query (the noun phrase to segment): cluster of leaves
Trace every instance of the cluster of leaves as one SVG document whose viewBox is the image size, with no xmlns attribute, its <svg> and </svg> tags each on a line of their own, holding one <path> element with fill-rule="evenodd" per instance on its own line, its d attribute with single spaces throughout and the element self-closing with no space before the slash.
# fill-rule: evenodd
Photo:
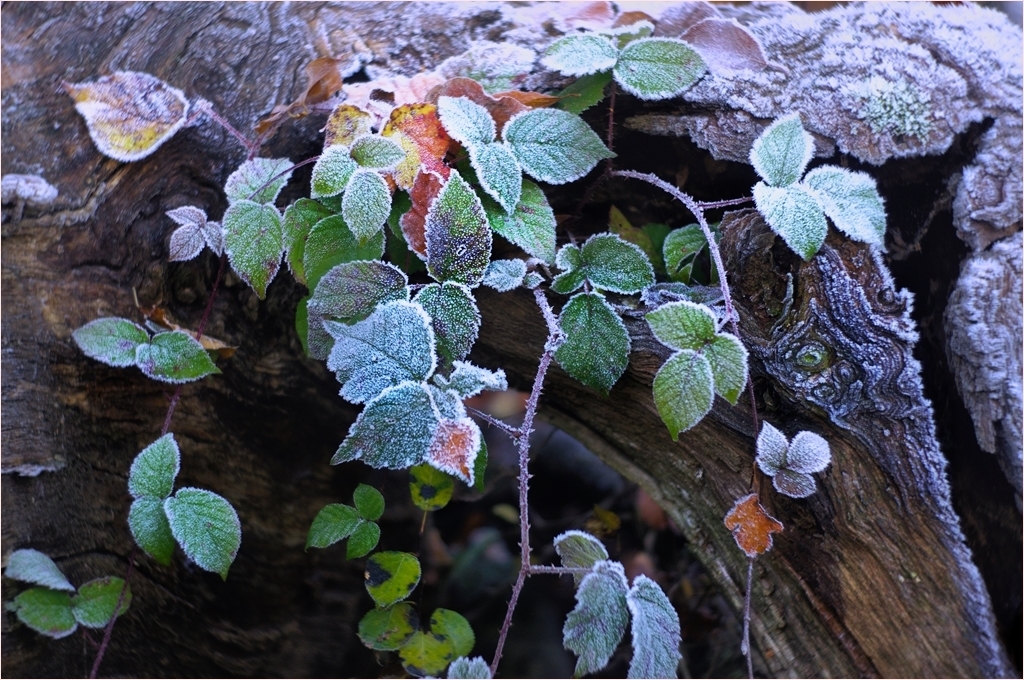
<svg viewBox="0 0 1024 680">
<path fill-rule="evenodd" d="M 4 575 L 8 578 L 37 586 L 23 591 L 6 604 L 6 609 L 15 613 L 20 621 L 40 634 L 56 639 L 71 635 L 80 625 L 90 628 L 104 628 L 115 614 L 123 615 L 130 606 L 133 595 L 123 579 L 109 576 L 94 579 L 76 589 L 48 555 L 33 549 L 19 549 L 10 555 Z"/>
</svg>

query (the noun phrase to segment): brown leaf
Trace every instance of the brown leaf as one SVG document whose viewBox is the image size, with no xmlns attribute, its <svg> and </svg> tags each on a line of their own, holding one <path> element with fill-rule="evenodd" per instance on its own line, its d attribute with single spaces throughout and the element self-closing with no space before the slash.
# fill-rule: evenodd
<svg viewBox="0 0 1024 680">
<path fill-rule="evenodd" d="M 285 116 L 300 118 L 309 114 L 309 107 L 326 101 L 342 88 L 342 77 L 337 67 L 342 61 L 329 57 L 319 57 L 306 65 L 307 88 L 302 95 L 289 105 L 276 105 L 270 114 L 255 126 L 255 131 L 261 136 L 268 134 L 282 122 Z"/>
<path fill-rule="evenodd" d="M 612 28 L 616 28 L 631 25 L 641 21 L 646 21 L 656 25 L 656 20 L 649 15 L 641 11 L 630 11 L 622 13 L 618 16 L 612 25 Z"/>
<path fill-rule="evenodd" d="M 469 78 L 457 77 L 449 80 L 429 92 L 425 101 L 436 104 L 440 96 L 459 97 L 465 97 L 487 109 L 495 123 L 499 136 L 505 124 L 512 116 L 528 110 L 527 106 L 509 95 L 498 99 L 487 94 L 479 83 Z"/>
<path fill-rule="evenodd" d="M 618 515 L 595 504 L 592 517 L 588 518 L 583 527 L 590 533 L 600 537 L 611 535 L 618 531 L 621 526 L 621 520 Z"/>
<path fill-rule="evenodd" d="M 657 37 L 678 37 L 695 24 L 707 18 L 721 18 L 721 13 L 708 2 L 687 2 L 675 5 L 665 10 L 658 20 L 654 34 Z"/>
<path fill-rule="evenodd" d="M 506 97 L 514 99 L 528 108 L 546 108 L 552 106 L 560 101 L 560 97 L 545 94 L 536 92 L 514 90 L 497 93 L 492 96 L 499 100 Z"/>
<path fill-rule="evenodd" d="M 707 18 L 689 28 L 681 37 L 698 51 L 707 64 L 712 73 L 728 73 L 745 70 L 759 71 L 768 65 L 761 47 L 756 38 L 734 20 Z"/>
<path fill-rule="evenodd" d="M 426 259 L 425 222 L 427 213 L 431 204 L 443 186 L 443 180 L 434 173 L 426 172 L 419 172 L 410 191 L 411 208 L 400 219 L 400 224 L 403 234 L 410 249 L 422 259 Z"/>
<path fill-rule="evenodd" d="M 451 169 L 442 161 L 452 141 L 440 123 L 435 104 L 415 103 L 400 106 L 392 111 L 388 122 L 381 131 L 382 136 L 390 138 L 397 143 L 406 153 L 406 157 L 397 164 L 392 174 L 396 184 L 403 189 L 411 191 L 419 172 L 437 173 L 443 180 L 448 178 Z"/>
<path fill-rule="evenodd" d="M 324 128 L 325 135 L 324 148 L 337 144 L 346 146 L 350 146 L 360 137 L 371 133 L 371 115 L 357 107 L 346 104 L 342 104 L 336 107 L 330 116 Z"/>
<path fill-rule="evenodd" d="M 471 486 L 473 482 L 473 463 L 480 446 L 480 431 L 471 420 L 465 418 L 460 420 L 444 419 L 439 422 L 427 451 L 425 460 L 438 469 L 455 475 Z"/>
<path fill-rule="evenodd" d="M 176 322 L 165 309 L 157 305 L 150 307 L 140 306 L 136 298 L 136 305 L 143 317 L 152 325 L 166 331 L 182 331 L 195 338 L 195 331 L 183 327 Z M 216 352 L 219 358 L 225 359 L 231 357 L 238 348 L 211 336 L 203 335 L 199 340 L 204 349 L 210 352 Z"/>
<path fill-rule="evenodd" d="M 771 534 L 781 532 L 784 528 L 781 522 L 770 516 L 759 503 L 757 494 L 753 493 L 737 500 L 733 507 L 724 519 L 725 526 L 732 531 L 737 544 L 746 555 L 753 558 L 770 550 L 773 542 Z"/>
</svg>

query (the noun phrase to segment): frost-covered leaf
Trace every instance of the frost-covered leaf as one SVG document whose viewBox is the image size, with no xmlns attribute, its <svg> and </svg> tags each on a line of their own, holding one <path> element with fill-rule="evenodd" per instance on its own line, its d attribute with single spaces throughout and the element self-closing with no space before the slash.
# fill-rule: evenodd
<svg viewBox="0 0 1024 680">
<path fill-rule="evenodd" d="M 748 378 L 747 350 L 735 335 L 727 333 L 720 333 L 704 348 L 703 353 L 710 365 L 714 380 L 715 392 L 735 406 Z"/>
<path fill-rule="evenodd" d="M 771 534 L 781 532 L 784 528 L 781 522 L 770 516 L 759 503 L 759 499 L 757 493 L 752 493 L 737 500 L 732 508 L 724 519 L 724 524 L 732 533 L 740 549 L 749 557 L 753 558 L 771 549 L 773 541 Z"/>
<path fill-rule="evenodd" d="M 547 68 L 557 71 L 565 76 L 584 76 L 612 69 L 618 58 L 618 50 L 615 44 L 606 37 L 591 33 L 568 35 L 556 41 L 549 46 L 541 60 L 542 64 Z"/>
<path fill-rule="evenodd" d="M 450 665 L 447 674 L 447 678 L 452 679 L 456 678 L 464 680 L 474 679 L 483 680 L 490 680 L 492 677 L 489 666 L 482 657 L 474 657 L 471 659 L 464 657 L 456 658 Z"/>
<path fill-rule="evenodd" d="M 185 254 L 195 247 L 191 240 L 198 238 L 216 254 L 221 255 L 223 251 L 223 231 L 219 223 L 209 221 L 204 211 L 194 206 L 184 206 L 165 212 L 182 228 L 177 230 L 174 234 L 182 234 L 177 237 L 185 242 L 175 245 L 175 237 L 172 233 L 171 253 L 173 261 L 175 252 L 179 250 L 181 255 Z M 192 259 L 203 248 L 201 243 L 195 254 L 184 259 Z"/>
<path fill-rule="evenodd" d="M 577 115 L 597 104 L 605 98 L 604 90 L 612 79 L 611 71 L 597 73 L 580 78 L 561 91 L 558 95 L 559 99 L 558 108 Z"/>
<path fill-rule="evenodd" d="M 381 229 L 362 242 L 357 237 L 341 215 L 333 215 L 320 221 L 313 226 L 305 245 L 303 266 L 309 288 L 314 291 L 323 276 L 338 265 L 356 261 L 377 261 L 383 256 L 385 237 Z"/>
<path fill-rule="evenodd" d="M 855 240 L 883 247 L 886 230 L 886 217 L 884 205 L 874 180 L 866 173 L 852 171 L 834 166 L 822 166 L 807 173 L 803 182 L 817 192 L 820 205 L 825 213 L 837 228 Z"/>
<path fill-rule="evenodd" d="M 422 260 L 426 261 L 426 221 L 429 209 L 444 186 L 440 176 L 433 173 L 421 172 L 416 177 L 409 195 L 411 204 L 410 209 L 401 216 L 399 220 L 401 231 L 408 248 Z"/>
<path fill-rule="evenodd" d="M 487 197 L 482 201 L 491 229 L 522 249 L 529 254 L 550 264 L 555 260 L 556 222 L 554 214 L 542 190 L 530 180 L 522 178 L 520 199 L 514 211 L 510 215 L 494 201 Z"/>
<path fill-rule="evenodd" d="M 504 371 L 500 369 L 496 372 L 461 361 L 454 361 L 452 374 L 447 379 L 440 375 L 435 375 L 434 382 L 443 388 L 453 390 L 463 399 L 475 396 L 484 390 L 493 391 L 503 391 L 509 389 Z"/>
<path fill-rule="evenodd" d="M 437 109 L 439 117 L 449 136 L 468 148 L 493 142 L 496 135 L 495 123 L 487 109 L 465 97 L 440 96 L 437 102 Z"/>
<path fill-rule="evenodd" d="M 348 147 L 339 145 L 333 145 L 324 149 L 321 155 L 314 165 L 311 180 L 311 198 L 319 198 L 336 196 L 344 191 L 352 175 L 359 166 L 352 158 Z"/>
<path fill-rule="evenodd" d="M 813 494 L 817 488 L 813 477 L 807 474 L 786 469 L 782 469 L 772 479 L 774 488 L 781 494 L 794 498 L 804 498 Z"/>
<path fill-rule="evenodd" d="M 308 533 L 305 548 L 325 548 L 350 536 L 357 526 L 363 522 L 355 508 L 342 504 L 329 504 L 320 510 L 313 522 Z"/>
<path fill-rule="evenodd" d="M 282 215 L 273 205 L 244 200 L 238 200 L 230 205 L 223 217 L 226 250 L 233 270 L 255 291 L 260 299 L 265 298 L 267 288 L 279 270 L 283 248 Z"/>
<path fill-rule="evenodd" d="M 674 441 L 678 439 L 678 434 L 695 426 L 711 409 L 714 397 L 713 378 L 709 362 L 702 356 L 692 350 L 684 350 L 671 356 L 657 373 L 653 385 L 653 392 L 656 406 Z"/>
<path fill-rule="evenodd" d="M 523 280 L 522 286 L 528 290 L 532 290 L 538 287 L 545 280 L 542 276 L 536 272 L 528 272 L 525 276 Z"/>
<path fill-rule="evenodd" d="M 435 280 L 442 281 L 451 280 L 472 287 L 478 285 L 490 260 L 492 236 L 490 227 L 479 199 L 471 187 L 458 173 L 453 171 L 448 180 L 429 207 L 425 223 L 426 258 L 428 271 Z"/>
<path fill-rule="evenodd" d="M 417 382 L 407 382 L 385 390 L 368 404 L 351 427 L 347 436 L 332 459 L 330 464 L 337 464 L 361 458 L 369 465 L 376 468 L 404 469 L 422 461 L 426 454 L 439 420 L 436 409 L 426 386 Z"/>
<path fill-rule="evenodd" d="M 430 317 L 437 345 L 436 350 L 441 365 L 446 366 L 467 356 L 477 338 L 481 323 L 481 317 L 472 293 L 467 287 L 457 283 L 447 281 L 442 284 L 429 284 L 420 290 L 414 300 L 422 306 Z"/>
<path fill-rule="evenodd" d="M 627 365 L 630 348 L 629 334 L 621 320 L 604 297 L 596 293 L 580 293 L 572 298 L 564 307 L 558 320 L 566 338 L 555 352 L 554 358 L 571 376 L 583 383 L 606 394 L 622 375 Z"/>
<path fill-rule="evenodd" d="M 382 494 L 378 490 L 371 486 L 364 484 L 359 484 L 353 494 L 353 500 L 356 508 L 360 516 L 364 519 L 370 521 L 375 521 L 379 519 L 384 512 L 385 504 L 385 500 Z"/>
<path fill-rule="evenodd" d="M 379 173 L 373 170 L 361 168 L 353 173 L 345 191 L 342 202 L 342 214 L 348 226 L 361 243 L 380 232 L 391 211 L 391 195 L 386 181 Z"/>
<path fill-rule="evenodd" d="M 611 28 L 598 30 L 603 35 L 607 35 L 615 41 L 616 46 L 620 49 L 634 40 L 650 36 L 654 30 L 653 18 L 641 11 L 625 12 L 619 15 Z"/>
<path fill-rule="evenodd" d="M 775 476 L 780 470 L 785 468 L 789 444 L 787 438 L 776 428 L 766 421 L 764 421 L 756 442 L 756 462 L 762 471 L 769 476 Z"/>
<path fill-rule="evenodd" d="M 668 303 L 648 313 L 645 317 L 655 337 L 663 344 L 675 350 L 689 349 L 701 350 L 716 337 L 716 316 L 707 306 L 683 300 Z"/>
<path fill-rule="evenodd" d="M 501 205 L 506 213 L 512 213 L 521 199 L 522 181 L 521 171 L 518 162 L 504 143 L 488 143 L 469 147 L 469 156 L 471 164 L 484 191 Z"/>
<path fill-rule="evenodd" d="M 230 204 L 245 200 L 261 204 L 273 204 L 280 192 L 290 179 L 292 163 L 288 158 L 271 159 L 267 158 L 254 158 L 246 161 L 228 177 L 224 189 Z"/>
<path fill-rule="evenodd" d="M 475 458 L 480 447 L 481 433 L 475 422 L 468 417 L 455 420 L 444 418 L 438 423 L 427 451 L 426 462 L 444 472 L 454 475 L 471 487 L 474 483 L 474 468 Z"/>
<path fill-rule="evenodd" d="M 781 493 L 794 498 L 804 498 L 814 493 L 816 486 L 812 474 L 824 470 L 830 462 L 831 456 L 827 441 L 818 435 L 805 431 L 798 433 L 791 444 L 787 442 L 785 436 L 766 421 L 758 437 L 756 463 L 764 473 L 773 477 L 773 485 Z"/>
<path fill-rule="evenodd" d="M 333 110 L 324 128 L 325 137 L 324 142 L 324 149 L 334 145 L 342 146 L 351 148 L 358 139 L 370 134 L 372 121 L 371 114 L 355 106 L 348 104 L 341 104 Z"/>
<path fill-rule="evenodd" d="M 626 241 L 638 246 L 647 257 L 656 271 L 665 272 L 661 254 L 661 242 L 656 249 L 649 233 L 648 225 L 643 228 L 638 228 L 632 225 L 623 213 L 614 204 L 609 211 L 609 227 L 610 231 Z M 669 229 L 665 227 L 666 235 Z M 665 236 L 662 235 L 662 242 Z"/>
<path fill-rule="evenodd" d="M 73 332 L 72 336 L 81 350 L 89 357 L 111 366 L 120 367 L 135 365 L 136 349 L 149 341 L 149 336 L 145 329 L 126 319 L 111 317 L 106 317 L 92 321 Z"/>
<path fill-rule="evenodd" d="M 569 294 L 582 286 L 586 280 L 586 273 L 583 267 L 583 261 L 582 254 L 579 248 L 573 244 L 567 244 L 558 251 L 555 262 L 556 267 L 562 272 L 553 279 L 551 286 L 552 291 L 562 294 Z"/>
<path fill-rule="evenodd" d="M 674 280 L 689 283 L 694 259 L 707 244 L 705 237 L 699 225 L 691 224 L 672 231 L 665 238 L 662 249 L 667 274 Z"/>
<path fill-rule="evenodd" d="M 205 239 L 198 225 L 187 225 L 177 229 L 172 233 L 169 245 L 169 261 L 187 261 L 193 259 L 199 255 L 205 245 Z"/>
<path fill-rule="evenodd" d="M 536 55 L 533 50 L 514 44 L 510 41 L 494 42 L 487 40 L 472 41 L 467 52 L 446 59 L 438 69 L 441 74 L 454 80 L 463 80 L 471 78 L 481 84 L 481 88 L 489 92 L 497 92 L 512 88 L 532 71 Z M 455 78 L 455 76 L 465 76 L 465 78 Z"/>
<path fill-rule="evenodd" d="M 672 301 L 685 300 L 707 305 L 713 305 L 721 302 L 723 298 L 720 287 L 714 286 L 689 285 L 679 282 L 657 283 L 641 292 L 641 300 L 647 307 L 658 307 Z"/>
<path fill-rule="evenodd" d="M 482 283 L 500 292 L 505 292 L 515 289 L 521 285 L 526 274 L 526 264 L 523 260 L 515 259 L 492 261 L 485 271 Z"/>
<path fill-rule="evenodd" d="M 231 504 L 221 496 L 203 489 L 185 487 L 178 490 L 175 495 L 164 500 L 164 508 L 173 536 L 189 558 L 203 569 L 216 573 L 226 580 L 228 571 L 238 551 L 241 541 L 241 528 L 238 516 Z"/>
<path fill-rule="evenodd" d="M 39 551 L 32 549 L 20 549 L 11 553 L 4 573 L 5 577 L 45 587 L 50 589 L 75 592 L 75 588 L 67 579 L 50 557 Z"/>
<path fill-rule="evenodd" d="M 761 181 L 754 186 L 753 193 L 757 208 L 773 231 L 783 238 L 789 247 L 806 261 L 811 260 L 820 248 L 827 234 L 827 222 L 816 197 L 799 184 L 778 188 L 768 186 Z"/>
<path fill-rule="evenodd" d="M 354 403 L 363 403 L 372 399 L 386 389 L 408 380 L 421 381 L 430 376 L 436 366 L 434 354 L 434 335 L 430 318 L 419 304 L 402 301 L 395 301 L 378 307 L 368 318 L 352 325 L 331 321 L 324 321 L 324 327 L 336 341 L 327 361 L 328 368 L 335 372 L 342 385 L 340 393 L 343 398 Z"/>
<path fill-rule="evenodd" d="M 36 632 L 54 639 L 58 639 L 68 636 L 77 629 L 78 624 L 73 614 L 71 603 L 71 597 L 68 593 L 46 588 L 32 588 L 21 593 L 11 602 L 6 605 L 7 609 L 15 612 L 20 621 Z"/>
<path fill-rule="evenodd" d="M 179 384 L 198 380 L 208 375 L 220 373 L 202 344 L 189 334 L 181 331 L 174 331 L 167 333 L 160 333 L 154 336 L 150 343 L 139 345 L 136 349 L 136 364 L 144 374 L 151 378 L 164 382 Z"/>
<path fill-rule="evenodd" d="M 417 631 L 410 638 L 399 652 L 403 666 L 407 672 L 415 677 L 434 677 L 440 674 L 455 657 L 454 651 L 450 641 L 446 639 L 437 639 L 433 634 L 422 631 Z"/>
<path fill-rule="evenodd" d="M 734 19 L 726 19 L 710 17 L 694 24 L 680 37 L 695 48 L 706 62 L 711 73 L 730 75 L 737 72 L 747 70 L 757 72 L 767 67 L 767 60 L 757 39 Z"/>
<path fill-rule="evenodd" d="M 410 468 L 410 493 L 415 506 L 425 511 L 434 511 L 445 507 L 451 499 L 454 492 L 454 483 L 451 477 L 431 465 L 424 463 Z"/>
<path fill-rule="evenodd" d="M 613 71 L 614 79 L 628 92 L 644 100 L 657 100 L 675 97 L 689 89 L 705 74 L 707 67 L 700 55 L 689 45 L 681 40 L 669 38 L 643 38 L 631 42 L 622 49 Z"/>
<path fill-rule="evenodd" d="M 128 483 L 128 489 L 134 499 L 146 496 L 162 499 L 170 495 L 173 489 L 173 483 L 180 469 L 180 451 L 172 433 L 167 433 L 141 451 L 134 460 L 130 468 Z"/>
<path fill-rule="evenodd" d="M 654 283 L 654 271 L 647 257 L 639 247 L 613 234 L 605 233 L 591 236 L 580 250 L 570 244 L 560 249 L 555 265 L 564 272 L 556 277 L 552 284 L 552 290 L 559 293 L 566 294 L 576 289 L 587 279 L 598 289 L 625 294 L 635 293 Z"/>
<path fill-rule="evenodd" d="M 501 97 L 500 99 L 490 95 L 478 81 L 464 77 L 454 77 L 442 84 L 436 91 L 432 91 L 429 98 L 436 100 L 443 96 L 457 98 L 465 98 L 485 108 L 494 122 L 496 130 L 500 131 L 511 117 L 519 113 L 526 111 L 529 107 L 512 97 Z"/>
<path fill-rule="evenodd" d="M 163 498 L 149 497 L 141 497 L 134 500 L 130 508 L 128 519 L 129 527 L 136 543 L 148 554 L 159 563 L 166 566 L 170 565 L 175 543 L 163 506 Z"/>
<path fill-rule="evenodd" d="M 420 564 L 416 556 L 409 553 L 393 551 L 384 551 L 373 555 L 367 561 L 365 575 L 365 585 L 368 592 L 378 607 L 387 607 L 405 599 L 419 583 L 421 572 Z"/>
<path fill-rule="evenodd" d="M 289 268 L 296 280 L 303 284 L 307 284 L 306 272 L 304 264 L 304 257 L 307 240 L 314 226 L 321 221 L 335 214 L 319 202 L 311 199 L 301 198 L 286 208 L 283 219 L 283 243 Z M 312 288 L 316 284 L 308 284 Z"/>
<path fill-rule="evenodd" d="M 354 530 L 349 538 L 346 548 L 346 559 L 356 559 L 364 556 L 371 552 L 378 544 L 381 532 L 378 524 L 371 521 L 361 521 Z"/>
<path fill-rule="evenodd" d="M 760 177 L 773 187 L 785 187 L 798 181 L 813 155 L 813 137 L 803 128 L 799 113 L 793 113 L 778 119 L 771 124 L 753 143 L 750 154 L 751 164 Z"/>
<path fill-rule="evenodd" d="M 601 160 L 615 157 L 591 128 L 579 117 L 566 111 L 555 109 L 535 109 L 517 115 L 510 119 L 502 131 L 503 138 L 524 171 L 538 181 L 554 184 L 564 184 L 583 177 Z"/>
<path fill-rule="evenodd" d="M 132 600 L 132 593 L 130 589 L 122 578 L 107 576 L 90 581 L 82 585 L 78 592 L 71 600 L 73 617 L 82 625 L 89 628 L 104 628 L 117 610 L 117 615 L 121 617 L 128 609 Z M 119 599 L 122 605 L 118 609 Z M 125 592 L 122 598 L 122 588 Z"/>
<path fill-rule="evenodd" d="M 358 632 L 360 639 L 366 647 L 379 651 L 396 651 L 400 649 L 419 627 L 419 618 L 415 609 L 407 602 L 399 602 L 389 607 L 373 609 L 365 614 L 359 623 Z"/>
<path fill-rule="evenodd" d="M 443 419 L 456 420 L 460 420 L 467 417 L 467 412 L 463 403 L 463 399 L 459 393 L 451 389 L 444 389 L 436 387 L 432 385 L 428 385 L 433 401 L 439 415 Z M 439 382 L 443 382 L 442 378 Z"/>
<path fill-rule="evenodd" d="M 808 431 L 801 431 L 795 436 L 790 444 L 786 460 L 786 467 L 791 470 L 808 474 L 820 472 L 826 468 L 831 461 L 830 447 L 827 441 L 819 435 Z"/>
<path fill-rule="evenodd" d="M 636 576 L 626 598 L 631 618 L 631 631 L 633 654 L 627 678 L 675 678 L 681 656 L 679 649 L 681 638 L 679 617 L 668 598 L 657 584 L 644 574 Z"/>
<path fill-rule="evenodd" d="M 119 71 L 90 83 L 63 83 L 65 90 L 75 101 L 75 108 L 85 119 L 91 138 L 100 152 L 109 157 L 124 162 L 139 160 L 151 154 L 185 124 L 190 105 L 182 92 L 156 77 L 141 72 Z"/>
<path fill-rule="evenodd" d="M 449 169 L 443 160 L 451 141 L 438 116 L 436 106 L 432 104 L 416 103 L 400 106 L 393 110 L 387 123 L 381 133 L 383 137 L 392 139 L 398 143 L 405 153 L 405 158 L 397 164 L 393 172 L 394 180 L 399 187 L 408 191 L 412 189 L 417 176 L 421 171 L 438 174 L 440 181 L 448 178 Z"/>
<path fill-rule="evenodd" d="M 556 553 L 560 556 L 563 566 L 574 568 L 590 568 L 596 563 L 609 557 L 604 545 L 595 537 L 590 534 L 576 530 L 569 530 L 556 536 L 553 542 Z M 574 574 L 574 580 L 578 586 L 582 579 L 582 575 Z"/>
<path fill-rule="evenodd" d="M 384 137 L 371 135 L 360 138 L 352 145 L 351 156 L 360 166 L 367 168 L 387 169 L 392 167 L 405 158 L 405 152 L 397 142 Z"/>
<path fill-rule="evenodd" d="M 575 653 L 578 657 L 574 675 L 578 677 L 596 672 L 605 667 L 624 635 L 629 616 L 626 597 L 628 585 L 621 563 L 604 560 L 596 563 L 593 570 L 582 579 L 576 593 L 576 606 L 567 616 L 563 629 L 563 643 L 565 648 Z"/>
</svg>

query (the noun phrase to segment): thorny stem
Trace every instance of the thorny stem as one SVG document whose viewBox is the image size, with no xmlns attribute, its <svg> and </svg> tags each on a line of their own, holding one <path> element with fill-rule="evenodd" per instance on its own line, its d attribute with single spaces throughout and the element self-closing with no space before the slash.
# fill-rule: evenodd
<svg viewBox="0 0 1024 680">
<path fill-rule="evenodd" d="M 743 623 L 743 635 L 741 645 L 741 651 L 746 658 L 748 673 L 748 677 L 753 680 L 753 675 L 752 658 L 749 641 L 749 632 L 751 616 L 751 599 L 754 558 L 748 558 L 747 582 L 744 602 Z"/>
<path fill-rule="evenodd" d="M 129 589 L 129 583 L 133 569 L 134 563 L 138 548 L 137 544 L 133 546 L 129 556 L 127 568 L 123 586 L 119 595 L 118 600 L 111 618 L 104 630 L 104 634 L 92 668 L 89 677 L 91 679 L 96 679 L 100 665 L 104 657 L 112 636 L 113 629 L 126 595 Z"/>
<path fill-rule="evenodd" d="M 528 470 L 530 442 L 530 436 L 545 378 L 556 350 L 562 339 L 562 332 L 542 290 L 534 289 L 534 295 L 543 315 L 548 328 L 548 337 L 541 357 L 531 393 L 527 401 L 523 422 L 518 433 L 514 438 L 518 447 L 519 459 L 519 499 L 521 564 L 519 573 L 513 588 L 506 615 L 501 628 L 490 670 L 493 677 L 496 673 L 511 624 L 511 620 L 526 578 L 533 570 L 530 565 L 529 518 L 528 492 L 530 475 Z"/>
</svg>

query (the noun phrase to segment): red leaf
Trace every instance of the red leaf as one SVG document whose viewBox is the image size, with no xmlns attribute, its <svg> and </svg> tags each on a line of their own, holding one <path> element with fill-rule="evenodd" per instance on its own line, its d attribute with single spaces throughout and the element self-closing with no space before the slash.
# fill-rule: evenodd
<svg viewBox="0 0 1024 680">
<path fill-rule="evenodd" d="M 688 28 L 681 38 L 695 47 L 707 63 L 712 72 L 733 72 L 747 69 L 759 72 L 768 64 L 760 45 L 754 36 L 733 20 L 714 18 L 707 18 Z"/>
<path fill-rule="evenodd" d="M 657 22 L 651 16 L 641 11 L 630 11 L 622 13 L 618 16 L 612 25 L 612 28 L 616 28 L 626 26 L 630 26 L 635 23 L 642 21 L 647 21 L 654 25 Z"/>
<path fill-rule="evenodd" d="M 733 507 L 724 519 L 725 526 L 732 531 L 737 544 L 746 555 L 753 558 L 770 550 L 773 542 L 771 534 L 781 532 L 784 528 L 781 522 L 770 516 L 759 503 L 757 494 L 750 494 L 737 500 Z"/>
<path fill-rule="evenodd" d="M 401 146 L 406 153 L 406 158 L 399 162 L 392 174 L 397 185 L 406 190 L 412 190 L 419 172 L 436 173 L 443 179 L 447 179 L 450 171 L 443 159 L 452 141 L 441 124 L 434 104 L 417 103 L 402 105 L 393 110 L 389 120 L 381 132 L 382 136 L 390 138 Z"/>
<path fill-rule="evenodd" d="M 460 420 L 443 419 L 439 423 L 427 452 L 426 461 L 442 471 L 455 475 L 471 486 L 474 482 L 473 475 L 473 464 L 480 446 L 480 432 L 474 423 L 466 417 Z"/>
<path fill-rule="evenodd" d="M 673 37 L 679 37 L 692 26 L 705 19 L 712 18 L 718 18 L 722 16 L 719 11 L 707 2 L 687 2 L 672 6 L 664 11 L 658 20 L 654 36 Z"/>
<path fill-rule="evenodd" d="M 426 252 L 425 222 L 427 213 L 431 204 L 443 186 L 443 180 L 432 172 L 421 172 L 417 175 L 410 192 L 411 208 L 400 219 L 400 224 L 403 234 L 410 249 L 425 260 Z"/>
</svg>

